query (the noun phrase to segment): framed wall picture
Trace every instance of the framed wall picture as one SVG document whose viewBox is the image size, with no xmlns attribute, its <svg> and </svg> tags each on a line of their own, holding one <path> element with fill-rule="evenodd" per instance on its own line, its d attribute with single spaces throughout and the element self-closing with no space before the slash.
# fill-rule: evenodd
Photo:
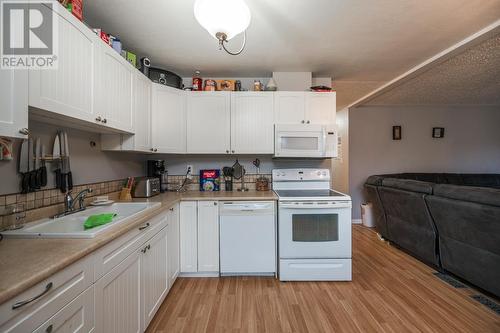
<svg viewBox="0 0 500 333">
<path fill-rule="evenodd" d="M 393 140 L 401 140 L 402 138 L 402 130 L 401 126 L 393 126 L 392 131 Z"/>
<path fill-rule="evenodd" d="M 432 131 L 432 137 L 435 138 L 442 138 L 444 137 L 444 133 L 445 129 L 441 127 L 434 127 Z"/>
</svg>

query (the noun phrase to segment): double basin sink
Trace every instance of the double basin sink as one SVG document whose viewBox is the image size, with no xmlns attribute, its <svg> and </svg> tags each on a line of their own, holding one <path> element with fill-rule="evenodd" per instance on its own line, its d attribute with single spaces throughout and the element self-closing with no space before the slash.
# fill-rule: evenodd
<svg viewBox="0 0 500 333">
<path fill-rule="evenodd" d="M 53 219 L 44 219 L 27 224 L 22 228 L 17 230 L 2 232 L 2 235 L 7 238 L 93 238 L 112 227 L 121 224 L 128 222 L 135 218 L 139 215 L 151 209 L 158 207 L 160 203 L 139 202 L 137 203 L 117 203 L 107 206 L 93 207 L 76 213 Z M 113 221 L 104 225 L 85 230 L 84 223 L 89 216 L 104 213 L 114 213 L 116 216 Z"/>
</svg>

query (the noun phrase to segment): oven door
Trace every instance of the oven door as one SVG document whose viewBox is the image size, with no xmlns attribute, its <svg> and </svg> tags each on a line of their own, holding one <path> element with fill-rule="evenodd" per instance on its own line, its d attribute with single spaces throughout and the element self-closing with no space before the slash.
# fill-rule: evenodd
<svg viewBox="0 0 500 333">
<path fill-rule="evenodd" d="M 324 127 L 319 125 L 276 125 L 275 134 L 275 157 L 325 157 L 326 131 Z"/>
<path fill-rule="evenodd" d="M 290 202 L 280 202 L 279 215 L 279 242 L 280 258 L 284 259 L 303 258 L 351 258 L 351 202 L 322 203 L 312 203 L 304 202 L 300 203 Z"/>
</svg>

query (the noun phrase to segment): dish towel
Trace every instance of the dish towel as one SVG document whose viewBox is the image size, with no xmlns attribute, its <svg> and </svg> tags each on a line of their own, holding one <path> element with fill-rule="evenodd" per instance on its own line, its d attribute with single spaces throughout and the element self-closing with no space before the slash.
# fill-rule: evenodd
<svg viewBox="0 0 500 333">
<path fill-rule="evenodd" d="M 112 222 L 113 218 L 117 216 L 117 214 L 113 213 L 103 213 L 105 214 L 92 215 L 88 217 L 84 223 L 84 228 L 85 230 L 99 226 L 105 225 L 106 224 Z"/>
</svg>

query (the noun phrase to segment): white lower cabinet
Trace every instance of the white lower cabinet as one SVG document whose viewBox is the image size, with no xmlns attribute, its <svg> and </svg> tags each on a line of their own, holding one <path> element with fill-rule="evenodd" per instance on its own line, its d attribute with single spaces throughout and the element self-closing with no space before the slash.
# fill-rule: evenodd
<svg viewBox="0 0 500 333">
<path fill-rule="evenodd" d="M 219 273 L 219 213 L 217 201 L 188 201 L 181 203 L 180 216 L 180 229 L 181 273 Z"/>
<path fill-rule="evenodd" d="M 141 254 L 137 251 L 130 255 L 103 277 L 95 283 L 95 297 L 96 332 L 117 333 L 141 332 L 141 310 L 140 306 L 141 294 Z"/>
<path fill-rule="evenodd" d="M 46 322 L 35 330 L 34 333 L 83 333 L 94 332 L 95 327 L 94 314 L 94 286 L 91 286 L 62 309 L 58 312 Z"/>
<path fill-rule="evenodd" d="M 179 206 L 178 204 L 150 219 L 96 251 L 4 303 L 0 305 L 0 333 L 50 332 L 62 332 L 131 333 L 144 332 L 164 300 L 179 274 Z"/>
<path fill-rule="evenodd" d="M 198 272 L 219 272 L 219 216 L 218 201 L 198 201 L 198 208 Z"/>
<path fill-rule="evenodd" d="M 180 269 L 182 273 L 193 273 L 198 271 L 197 260 L 198 253 L 197 246 L 198 248 L 197 221 L 197 202 L 195 201 L 180 202 Z"/>
<path fill-rule="evenodd" d="M 173 285 L 180 272 L 180 245 L 179 214 L 179 204 L 177 204 L 170 208 L 168 214 L 167 237 L 167 246 L 168 266 L 169 290 Z"/>
<path fill-rule="evenodd" d="M 142 318 L 143 322 L 141 326 L 145 329 L 153 318 L 156 312 L 162 303 L 169 289 L 168 266 L 167 237 L 168 226 L 161 231 L 148 241 L 140 248 L 141 260 L 141 291 L 140 289 L 141 298 Z"/>
</svg>

